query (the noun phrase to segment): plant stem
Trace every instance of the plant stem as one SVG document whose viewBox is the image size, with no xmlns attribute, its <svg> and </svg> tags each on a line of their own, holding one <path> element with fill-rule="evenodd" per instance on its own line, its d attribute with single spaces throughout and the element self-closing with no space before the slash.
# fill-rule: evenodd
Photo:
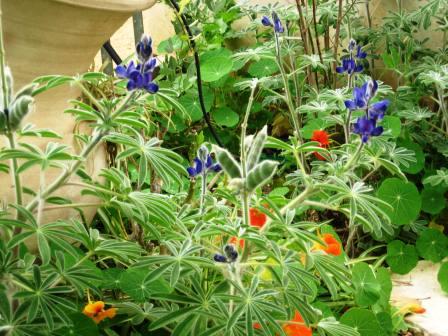
<svg viewBox="0 0 448 336">
<path fill-rule="evenodd" d="M 205 196 L 207 189 L 207 175 L 205 167 L 203 171 L 201 174 L 201 186 L 200 205 L 200 214 L 203 215 L 204 211 Z"/>
<path fill-rule="evenodd" d="M 343 170 L 344 172 L 351 168 L 351 167 L 359 158 L 361 152 L 364 145 L 364 144 L 361 140 L 361 142 L 353 156 L 352 155 L 350 159 L 344 167 Z"/>
<path fill-rule="evenodd" d="M 42 191 L 41 195 L 36 197 L 27 205 L 26 209 L 29 211 L 33 211 L 39 203 L 40 198 L 46 199 L 50 195 L 55 191 L 65 184 L 71 175 L 75 173 L 92 151 L 94 150 L 105 134 L 105 133 L 98 130 L 88 145 L 86 145 L 80 155 L 80 159 L 75 162 L 67 169 L 52 183 L 44 190 Z"/>
<path fill-rule="evenodd" d="M 255 81 L 252 86 L 250 95 L 243 122 L 241 126 L 240 147 L 240 160 L 242 173 L 243 187 L 241 192 L 242 214 L 244 227 L 250 227 L 249 210 L 250 205 L 249 200 L 250 195 L 247 189 L 247 170 L 246 151 L 245 144 L 246 134 L 250 112 L 253 104 L 255 92 L 257 85 Z M 248 258 L 250 249 L 249 243 L 247 240 L 244 246 L 241 260 L 245 261 Z"/>
<path fill-rule="evenodd" d="M 341 21 L 342 23 L 343 5 L 343 0 L 339 0 L 338 5 L 338 16 L 336 24 L 335 35 L 335 40 L 333 48 L 333 55 L 335 62 L 333 66 L 333 72 L 336 72 L 336 61 L 338 57 L 339 40 Z M 336 82 L 337 76 L 334 76 L 333 87 L 335 90 L 336 86 Z"/>
<path fill-rule="evenodd" d="M 2 85 L 3 101 L 3 109 L 4 109 L 8 108 L 9 104 L 8 84 L 7 81 L 6 77 L 5 52 L 4 45 L 3 32 L 2 17 L 3 19 L 1 7 L 0 8 L 0 68 Z M 1 0 L 0 1 L 0 7 L 1 5 Z"/>
</svg>

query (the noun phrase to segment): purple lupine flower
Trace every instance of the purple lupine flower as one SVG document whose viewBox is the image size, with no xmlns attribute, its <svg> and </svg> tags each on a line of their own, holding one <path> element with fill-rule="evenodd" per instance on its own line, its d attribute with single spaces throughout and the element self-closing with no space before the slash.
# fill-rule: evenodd
<svg viewBox="0 0 448 336">
<path fill-rule="evenodd" d="M 357 45 L 356 41 L 352 39 L 349 43 L 348 48 L 350 54 L 341 58 L 342 64 L 343 65 L 336 67 L 336 72 L 341 74 L 346 72 L 349 75 L 363 71 L 364 68 L 362 64 L 359 64 L 359 60 L 367 58 L 367 53 L 363 51 L 361 46 Z M 356 55 L 354 53 L 356 47 Z"/>
<path fill-rule="evenodd" d="M 276 12 L 272 12 L 272 22 L 271 19 L 269 17 L 265 16 L 263 16 L 261 21 L 264 26 L 267 26 L 274 27 L 274 31 L 277 33 L 282 33 L 284 32 L 284 28 L 278 15 Z"/>
<path fill-rule="evenodd" d="M 156 59 L 152 57 L 152 39 L 144 35 L 136 47 L 136 52 L 140 63 L 136 64 L 132 61 L 127 65 L 118 65 L 115 70 L 116 73 L 119 78 L 128 79 L 127 88 L 130 91 L 138 89 L 143 89 L 150 93 L 156 93 L 160 87 L 157 84 L 153 82 L 153 74 L 156 64 Z"/>
<path fill-rule="evenodd" d="M 274 31 L 278 33 L 283 33 L 284 31 L 284 29 L 280 19 L 279 18 L 276 12 L 274 12 L 273 11 L 272 16 L 274 23 Z"/>
<path fill-rule="evenodd" d="M 271 21 L 267 16 L 263 16 L 261 21 L 264 26 L 273 26 L 273 25 Z"/>
<path fill-rule="evenodd" d="M 358 118 L 354 126 L 354 128 L 353 132 L 360 135 L 363 143 L 367 143 L 367 142 L 371 136 L 378 136 L 382 134 L 383 132 L 383 127 L 381 126 L 376 126 L 376 120 L 373 118 L 369 118 L 365 116 L 361 116 L 363 117 Z"/>
<path fill-rule="evenodd" d="M 362 109 L 367 107 L 370 101 L 375 95 L 378 88 L 378 83 L 374 80 L 370 80 L 363 84 L 361 88 L 355 87 L 353 91 L 353 100 L 347 100 L 344 102 L 346 107 L 351 110 Z"/>
<path fill-rule="evenodd" d="M 223 255 L 219 254 L 215 254 L 213 259 L 214 259 L 215 262 L 225 263 L 227 262 L 227 258 Z"/>
<path fill-rule="evenodd" d="M 387 100 L 383 100 L 378 102 L 371 105 L 368 109 L 368 115 L 372 118 L 376 120 L 380 120 L 383 118 L 386 111 L 391 101 Z"/>
<path fill-rule="evenodd" d="M 187 167 L 187 171 L 190 177 L 195 177 L 202 174 L 206 175 L 210 171 L 218 172 L 223 168 L 217 163 L 214 164 L 206 146 L 203 145 L 198 149 L 197 156 L 194 160 L 194 165 L 191 167 Z"/>
</svg>

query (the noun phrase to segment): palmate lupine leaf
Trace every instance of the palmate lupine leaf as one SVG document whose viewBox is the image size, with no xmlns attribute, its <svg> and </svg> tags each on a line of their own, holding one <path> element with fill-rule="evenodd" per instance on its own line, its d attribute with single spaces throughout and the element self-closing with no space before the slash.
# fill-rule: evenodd
<svg viewBox="0 0 448 336">
<path fill-rule="evenodd" d="M 125 149 L 117 155 L 117 160 L 123 160 L 133 156 L 138 155 L 139 159 L 139 172 L 138 183 L 141 187 L 145 182 L 150 173 L 150 169 L 154 170 L 156 174 L 160 177 L 165 184 L 170 185 L 173 181 L 179 184 L 182 183 L 181 175 L 185 175 L 185 168 L 179 163 L 183 159 L 177 154 L 170 150 L 160 147 L 161 141 L 156 138 L 152 138 L 147 141 L 137 132 L 133 132 L 133 137 L 124 134 L 114 133 L 106 136 L 106 140 L 116 143 L 124 145 Z"/>
<path fill-rule="evenodd" d="M 365 227 L 379 236 L 381 236 L 383 230 L 388 233 L 393 233 L 389 215 L 380 207 L 390 207 L 390 205 L 378 198 L 371 195 L 372 188 L 366 185 L 362 182 L 356 182 L 351 185 L 346 184 L 342 179 L 331 176 L 327 183 L 320 184 L 320 188 L 327 190 L 336 192 L 326 200 L 329 205 L 335 205 L 352 220 L 351 225 L 355 223 L 356 219 L 361 220 Z"/>
<path fill-rule="evenodd" d="M 74 290 L 68 286 L 57 286 L 59 275 L 55 273 L 51 273 L 46 277 L 42 279 L 39 267 L 35 265 L 33 269 L 32 279 L 28 280 L 22 275 L 15 274 L 17 281 L 21 283 L 23 289 L 14 295 L 22 304 L 29 305 L 27 312 L 27 322 L 30 323 L 39 317 L 43 317 L 49 329 L 53 330 L 55 326 L 55 321 L 71 324 L 71 321 L 67 313 L 76 311 L 77 307 L 73 302 L 62 296 Z"/>
<path fill-rule="evenodd" d="M 314 266 L 328 289 L 332 297 L 336 298 L 340 289 L 347 291 L 349 290 L 351 281 L 350 278 L 350 273 L 348 269 L 343 265 L 334 260 L 331 256 L 325 255 L 315 255 L 313 258 Z"/>
</svg>

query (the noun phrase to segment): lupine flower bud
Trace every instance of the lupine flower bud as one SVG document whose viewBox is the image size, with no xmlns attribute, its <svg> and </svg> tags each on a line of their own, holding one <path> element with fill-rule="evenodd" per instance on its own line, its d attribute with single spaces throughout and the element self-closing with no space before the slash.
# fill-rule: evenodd
<svg viewBox="0 0 448 336">
<path fill-rule="evenodd" d="M 143 35 L 140 41 L 137 45 L 136 48 L 136 52 L 139 59 L 142 63 L 144 63 L 149 60 L 152 54 L 152 39 L 146 35 Z"/>
<path fill-rule="evenodd" d="M 353 39 L 352 38 L 349 42 L 348 49 L 351 53 L 354 50 L 357 44 L 355 40 Z"/>
<path fill-rule="evenodd" d="M 230 262 L 234 262 L 236 261 L 238 257 L 238 253 L 236 250 L 234 245 L 230 244 L 229 244 L 224 247 L 224 251 L 227 257 Z"/>
<path fill-rule="evenodd" d="M 209 150 L 208 149 L 205 145 L 201 145 L 198 150 L 197 152 L 197 156 L 202 162 L 206 162 L 208 158 L 209 154 Z"/>
</svg>

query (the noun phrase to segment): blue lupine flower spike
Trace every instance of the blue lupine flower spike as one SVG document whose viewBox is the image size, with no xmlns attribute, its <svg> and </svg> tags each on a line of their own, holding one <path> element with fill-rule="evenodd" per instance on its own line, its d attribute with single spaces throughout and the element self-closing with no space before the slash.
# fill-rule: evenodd
<svg viewBox="0 0 448 336">
<path fill-rule="evenodd" d="M 187 167 L 187 171 L 190 177 L 195 177 L 201 174 L 206 174 L 210 171 L 218 172 L 223 168 L 217 163 L 214 164 L 212 159 L 206 146 L 203 145 L 198 149 L 197 156 L 194 160 L 194 165 L 191 167 Z"/>
<path fill-rule="evenodd" d="M 370 137 L 374 136 L 378 136 L 382 134 L 383 132 L 383 127 L 379 126 L 376 126 L 376 120 L 373 118 L 369 118 L 365 116 L 358 118 L 354 126 L 354 128 L 353 132 L 360 135 L 363 143 L 366 143 L 369 139 Z"/>
<path fill-rule="evenodd" d="M 224 256 L 220 254 L 215 254 L 213 259 L 214 259 L 215 262 L 225 263 L 227 262 L 227 258 Z"/>
<path fill-rule="evenodd" d="M 367 58 L 367 53 L 362 51 L 362 47 L 356 43 L 356 41 L 352 39 L 349 43 L 348 47 L 349 55 L 343 56 L 341 60 L 342 64 L 341 66 L 336 67 L 336 72 L 341 74 L 346 73 L 349 75 L 356 73 L 362 72 L 364 68 L 362 64 L 359 63 L 359 60 Z M 354 56 L 353 54 L 356 49 L 356 53 Z"/>
<path fill-rule="evenodd" d="M 235 248 L 234 245 L 229 244 L 224 247 L 224 251 L 227 257 L 230 262 L 234 262 L 236 261 L 238 257 L 238 253 Z"/>
<path fill-rule="evenodd" d="M 363 84 L 362 88 L 355 87 L 353 91 L 353 100 L 346 100 L 345 105 L 348 109 L 353 110 L 366 108 L 371 100 L 375 95 L 378 88 L 378 83 L 374 80 L 370 80 Z"/>
<path fill-rule="evenodd" d="M 151 37 L 143 36 L 141 40 L 136 47 L 136 53 L 139 61 L 136 65 L 133 60 L 127 65 L 118 65 L 115 70 L 116 73 L 119 78 L 128 79 L 127 88 L 130 91 L 138 89 L 145 90 L 150 93 L 155 93 L 159 90 L 159 86 L 153 82 L 153 74 L 156 64 L 156 59 L 152 57 L 152 42 Z"/>
<path fill-rule="evenodd" d="M 146 62 L 151 58 L 152 54 L 152 40 L 149 36 L 143 35 L 141 39 L 136 46 L 136 52 L 139 59 L 142 63 Z"/>
<path fill-rule="evenodd" d="M 274 12 L 273 11 L 272 16 L 274 23 L 274 31 L 278 33 L 283 33 L 284 31 L 284 29 L 280 19 L 279 18 L 276 12 Z"/>
<path fill-rule="evenodd" d="M 271 21 L 267 16 L 263 16 L 261 21 L 264 26 L 273 26 L 273 25 Z"/>
</svg>

